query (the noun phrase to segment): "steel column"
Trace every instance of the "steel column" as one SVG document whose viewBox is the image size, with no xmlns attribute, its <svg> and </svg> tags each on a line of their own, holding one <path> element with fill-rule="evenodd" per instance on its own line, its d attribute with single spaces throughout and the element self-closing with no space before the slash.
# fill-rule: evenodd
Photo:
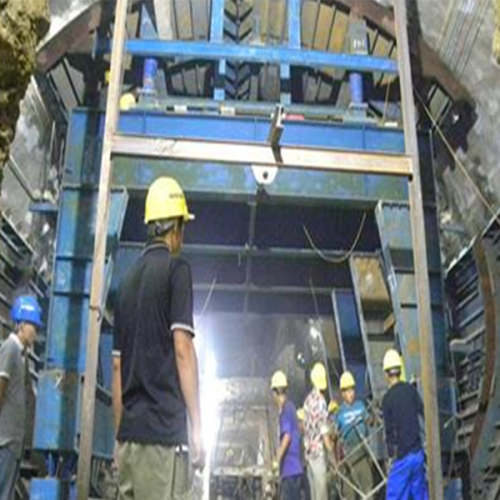
<svg viewBox="0 0 500 500">
<path fill-rule="evenodd" d="M 301 0 L 288 0 L 287 20 L 288 24 L 288 47 L 294 49 L 301 49 Z M 291 104 L 291 70 L 289 64 L 281 64 L 280 69 L 281 99 L 281 104 Z"/>
<path fill-rule="evenodd" d="M 406 0 L 394 0 L 394 7 L 397 38 L 398 62 L 400 74 L 400 80 L 406 152 L 412 157 L 414 169 L 409 188 L 409 194 L 415 273 L 419 319 L 421 359 L 426 360 L 422 365 L 422 381 L 424 402 L 428 465 L 428 475 L 430 490 L 431 500 L 442 500 L 444 495 L 441 456 L 441 448 L 437 396 L 437 388 L 433 336 L 430 286 L 428 272 L 427 250 L 426 245 L 423 202 L 416 125 L 416 117 L 413 96 L 413 84 L 410 63 L 410 54 L 407 27 Z"/>
<path fill-rule="evenodd" d="M 222 44 L 223 40 L 224 24 L 224 8 L 225 0 L 212 0 L 211 24 L 210 29 L 210 40 L 211 44 L 215 43 Z M 225 59 L 221 59 L 220 61 L 216 62 L 215 67 L 214 78 L 215 82 L 214 87 L 214 101 L 223 101 L 225 98 L 225 83 L 226 61 Z"/>
<path fill-rule="evenodd" d="M 111 60 L 111 76 L 107 101 L 103 147 L 98 198 L 97 215 L 91 285 L 85 376 L 83 387 L 81 425 L 81 434 L 80 451 L 78 461 L 77 496 L 78 500 L 87 500 L 89 496 L 93 439 L 100 333 L 102 317 L 104 280 L 104 271 L 106 250 L 107 230 L 109 217 L 112 170 L 111 162 L 112 144 L 111 140 L 118 126 L 119 116 L 119 102 L 122 77 L 128 0 L 117 0 L 113 40 L 113 48 Z"/>
</svg>

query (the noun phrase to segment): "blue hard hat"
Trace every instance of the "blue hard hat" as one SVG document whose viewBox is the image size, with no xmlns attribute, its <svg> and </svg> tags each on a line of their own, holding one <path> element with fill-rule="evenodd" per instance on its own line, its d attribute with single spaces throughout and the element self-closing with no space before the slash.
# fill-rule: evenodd
<svg viewBox="0 0 500 500">
<path fill-rule="evenodd" d="M 40 306 L 36 297 L 32 296 L 24 295 L 18 297 L 14 302 L 11 311 L 11 318 L 14 323 L 19 323 L 24 322 L 33 324 L 38 327 L 43 327 L 42 318 L 42 311 Z"/>
</svg>

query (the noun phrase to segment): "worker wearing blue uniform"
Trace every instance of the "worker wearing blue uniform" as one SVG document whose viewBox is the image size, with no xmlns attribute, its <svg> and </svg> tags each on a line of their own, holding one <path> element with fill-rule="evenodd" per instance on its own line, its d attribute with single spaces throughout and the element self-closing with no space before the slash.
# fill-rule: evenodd
<svg viewBox="0 0 500 500">
<path fill-rule="evenodd" d="M 340 386 L 343 402 L 335 418 L 337 431 L 342 441 L 347 469 L 346 474 L 352 484 L 366 496 L 374 487 L 374 479 L 371 460 L 366 448 L 368 435 L 367 421 L 369 417 L 365 404 L 361 400 L 356 400 L 355 385 L 355 380 L 352 374 L 346 370 L 341 377 Z M 344 497 L 348 500 L 355 500 L 359 494 L 346 482 L 343 486 Z"/>
<path fill-rule="evenodd" d="M 385 427 L 387 450 L 392 463 L 388 478 L 386 490 L 386 500 L 428 500 L 429 496 L 425 470 L 425 457 L 421 442 L 419 417 L 423 417 L 423 404 L 417 391 L 412 385 L 401 381 L 402 365 L 401 357 L 397 351 L 390 349 L 384 357 L 384 368 L 389 388 L 383 400 L 383 412 Z"/>
<path fill-rule="evenodd" d="M 274 398 L 279 410 L 279 427 L 280 443 L 277 452 L 277 458 L 273 466 L 274 469 L 280 471 L 281 500 L 301 500 L 301 492 L 303 481 L 303 466 L 301 458 L 301 439 L 299 427 L 296 414 L 296 409 L 292 402 L 287 399 L 287 394 L 288 384 L 286 375 L 281 371 L 277 371 L 273 376 L 271 382 L 271 386 Z"/>
</svg>

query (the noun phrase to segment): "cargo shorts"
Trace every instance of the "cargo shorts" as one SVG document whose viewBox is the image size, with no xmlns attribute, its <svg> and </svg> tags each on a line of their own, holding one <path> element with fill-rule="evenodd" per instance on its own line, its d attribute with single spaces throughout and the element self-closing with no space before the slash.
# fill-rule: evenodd
<svg viewBox="0 0 500 500">
<path fill-rule="evenodd" d="M 158 445 L 146 445 L 128 442 L 118 444 L 117 453 L 119 500 L 194 500 L 193 475 L 188 452 L 178 447 L 169 447 Z"/>
</svg>

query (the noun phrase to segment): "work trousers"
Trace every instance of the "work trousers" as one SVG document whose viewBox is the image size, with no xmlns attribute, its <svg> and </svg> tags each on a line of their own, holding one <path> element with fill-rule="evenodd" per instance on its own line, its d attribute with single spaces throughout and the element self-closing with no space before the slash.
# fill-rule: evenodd
<svg viewBox="0 0 500 500">
<path fill-rule="evenodd" d="M 386 500 L 428 500 L 429 496 L 425 470 L 425 459 L 424 452 L 421 450 L 416 452 L 408 454 L 403 458 L 395 461 L 390 471 L 387 483 L 386 492 Z"/>
<path fill-rule="evenodd" d="M 345 470 L 346 476 L 349 480 L 359 490 L 365 495 L 371 491 L 374 487 L 374 477 L 372 463 L 368 454 L 365 449 L 360 449 L 352 454 L 347 448 L 346 453 L 348 457 L 346 461 Z M 342 486 L 343 496 L 346 500 L 356 500 L 360 498 L 360 495 L 348 484 L 344 481 Z"/>
<path fill-rule="evenodd" d="M 293 476 L 282 478 L 281 483 L 281 500 L 301 500 L 302 475 Z"/>
<path fill-rule="evenodd" d="M 118 468 L 119 500 L 192 500 L 194 496 L 193 477 L 188 454 L 173 447 L 169 447 L 158 445 L 144 445 L 135 443 L 126 442 L 118 444 Z"/>
<path fill-rule="evenodd" d="M 327 479 L 327 470 L 325 456 L 321 453 L 318 457 L 308 461 L 307 467 L 307 471 L 311 496 L 311 500 L 327 500 L 328 496 Z"/>
<path fill-rule="evenodd" d="M 18 477 L 19 469 L 19 461 L 13 451 L 7 447 L 0 447 L 0 500 L 13 500 L 14 496 L 16 482 Z"/>
</svg>

